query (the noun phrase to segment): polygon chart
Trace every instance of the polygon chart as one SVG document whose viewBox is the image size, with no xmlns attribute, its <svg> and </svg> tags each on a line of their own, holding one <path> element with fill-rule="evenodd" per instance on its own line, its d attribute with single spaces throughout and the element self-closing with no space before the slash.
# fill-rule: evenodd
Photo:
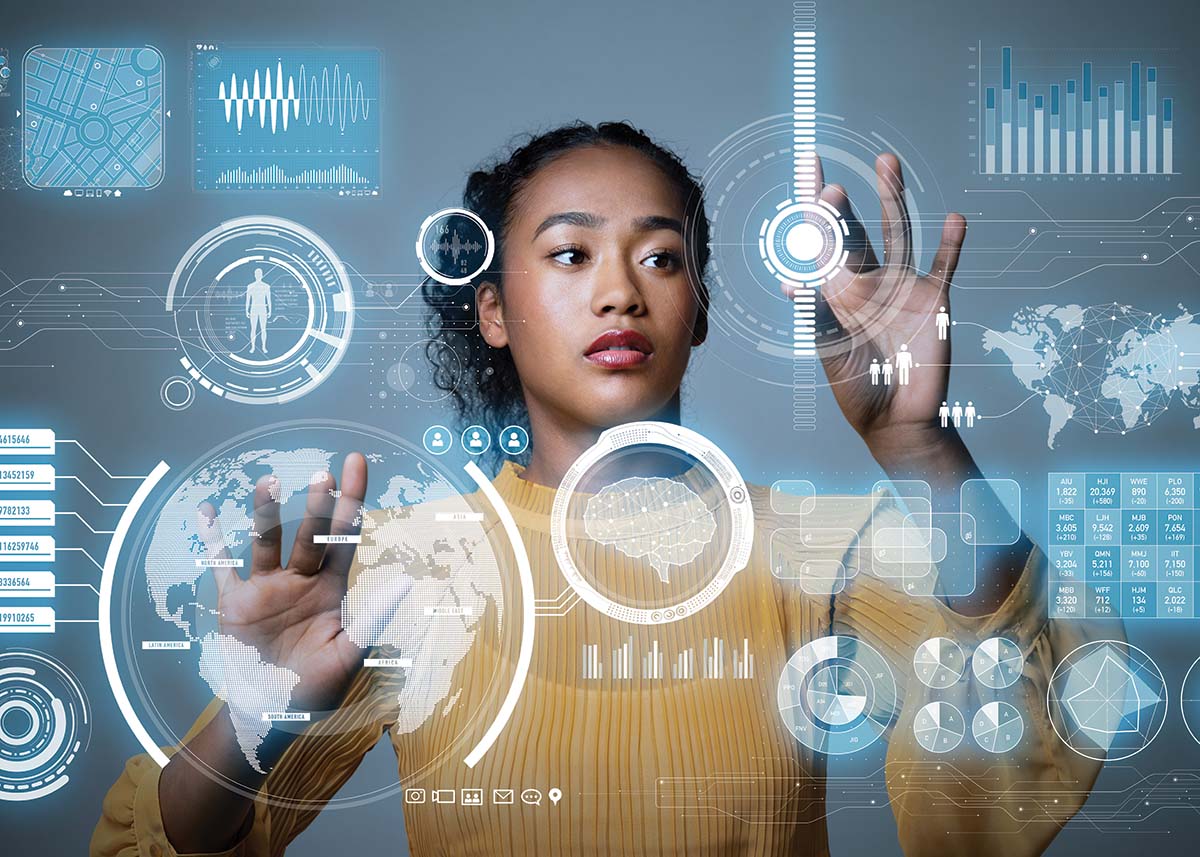
<svg viewBox="0 0 1200 857">
<path fill-rule="evenodd" d="M 1168 703 L 1165 681 L 1156 664 L 1141 650 L 1122 641 L 1101 640 L 1079 647 L 1061 661 L 1051 678 L 1047 694 L 1047 704 L 1053 726 L 1060 739 L 1080 755 L 1102 761 L 1125 759 L 1141 751 L 1153 741 L 1165 720 Z"/>
</svg>

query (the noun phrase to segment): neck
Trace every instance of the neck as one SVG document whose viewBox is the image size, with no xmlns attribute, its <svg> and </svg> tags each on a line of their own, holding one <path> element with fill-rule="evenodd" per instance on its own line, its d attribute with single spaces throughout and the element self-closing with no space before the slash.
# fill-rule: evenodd
<svg viewBox="0 0 1200 857">
<path fill-rule="evenodd" d="M 529 464 L 522 474 L 522 479 L 549 487 L 558 487 L 570 466 L 589 448 L 595 444 L 601 433 L 614 425 L 593 425 L 571 418 L 540 403 L 527 400 L 529 415 L 532 452 Z M 640 419 L 680 424 L 680 394 L 676 393 L 666 405 L 657 411 Z"/>
</svg>

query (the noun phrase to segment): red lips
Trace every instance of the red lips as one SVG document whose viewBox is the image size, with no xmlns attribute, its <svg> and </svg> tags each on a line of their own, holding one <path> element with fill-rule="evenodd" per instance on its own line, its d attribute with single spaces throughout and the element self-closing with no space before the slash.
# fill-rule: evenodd
<svg viewBox="0 0 1200 857">
<path fill-rule="evenodd" d="M 593 341 L 584 354 L 585 358 L 594 364 L 608 369 L 622 369 L 631 368 L 644 364 L 653 353 L 653 346 L 649 339 L 636 331 L 628 329 L 616 329 L 604 332 Z"/>
</svg>

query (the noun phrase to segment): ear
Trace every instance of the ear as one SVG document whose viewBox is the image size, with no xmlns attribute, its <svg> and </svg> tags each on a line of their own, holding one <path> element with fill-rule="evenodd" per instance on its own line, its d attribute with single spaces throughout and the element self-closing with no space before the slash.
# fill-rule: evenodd
<svg viewBox="0 0 1200 857">
<path fill-rule="evenodd" d="M 490 281 L 484 281 L 476 288 L 476 303 L 481 335 L 490 346 L 498 349 L 507 347 L 509 343 L 503 316 L 503 308 L 498 287 Z"/>
</svg>

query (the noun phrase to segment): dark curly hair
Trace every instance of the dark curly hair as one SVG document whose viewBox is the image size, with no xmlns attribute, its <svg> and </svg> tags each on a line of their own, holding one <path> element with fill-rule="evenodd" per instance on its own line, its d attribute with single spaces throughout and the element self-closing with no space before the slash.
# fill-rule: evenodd
<svg viewBox="0 0 1200 857">
<path fill-rule="evenodd" d="M 483 338 L 477 318 L 476 287 L 487 280 L 503 293 L 504 245 L 518 197 L 529 181 L 542 167 L 573 150 L 598 146 L 627 147 L 649 158 L 678 189 L 685 202 L 685 263 L 700 302 L 699 332 L 703 333 L 707 322 L 708 296 L 705 274 L 709 258 L 709 228 L 702 187 L 677 155 L 628 122 L 607 122 L 595 125 L 577 121 L 525 139 L 491 164 L 470 173 L 463 195 L 463 207 L 480 216 L 493 231 L 496 245 L 491 265 L 466 285 L 448 286 L 427 278 L 421 290 L 428 309 L 427 324 L 429 339 L 426 349 L 436 386 L 451 396 L 461 423 L 485 425 L 496 438 L 502 426 L 527 424 L 528 417 L 520 379 L 509 348 L 494 349 Z"/>
</svg>

